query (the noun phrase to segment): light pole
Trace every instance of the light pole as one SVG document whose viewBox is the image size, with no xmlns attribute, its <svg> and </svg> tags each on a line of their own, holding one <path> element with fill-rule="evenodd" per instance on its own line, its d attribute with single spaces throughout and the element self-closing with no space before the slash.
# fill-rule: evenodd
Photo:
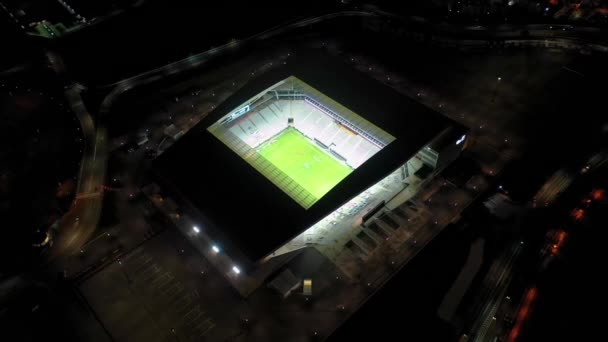
<svg viewBox="0 0 608 342">
<path fill-rule="evenodd" d="M 495 86 L 494 88 L 492 97 L 491 102 L 494 102 L 497 94 L 497 90 L 498 86 L 502 79 L 500 76 L 498 77 L 497 78 L 497 82 L 496 80 Z"/>
<path fill-rule="evenodd" d="M 171 332 L 175 338 L 175 340 L 179 342 L 180 341 L 179 337 L 176 332 L 175 329 L 176 328 L 171 328 Z"/>
</svg>

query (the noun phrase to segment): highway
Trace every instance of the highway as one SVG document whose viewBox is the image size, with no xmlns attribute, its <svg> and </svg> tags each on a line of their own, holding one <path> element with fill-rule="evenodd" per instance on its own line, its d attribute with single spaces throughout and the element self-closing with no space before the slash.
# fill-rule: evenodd
<svg viewBox="0 0 608 342">
<path fill-rule="evenodd" d="M 536 280 L 532 280 L 523 294 L 518 305 L 514 306 L 510 298 L 504 298 L 504 290 L 499 294 L 499 286 L 506 290 L 509 280 L 501 283 L 501 279 L 511 279 L 512 262 L 503 263 L 509 260 L 509 254 L 505 254 L 493 265 L 484 283 L 484 289 L 492 289 L 492 286 L 497 286 L 495 294 L 486 296 L 484 300 L 484 305 L 471 331 L 474 341 L 491 341 L 498 336 L 502 336 L 508 341 L 515 341 L 520 334 L 524 323 L 529 317 L 537 296 Z M 535 273 L 541 276 L 547 273 L 548 265 L 560 254 L 568 238 L 569 234 L 565 229 L 549 230 L 545 237 L 545 241 L 540 250 L 538 264 L 534 266 Z M 602 200 L 602 194 L 591 192 L 582 195 L 582 203 L 589 206 L 593 202 Z M 500 315 L 506 311 L 508 316 L 515 318 L 515 322 L 512 327 L 507 323 L 497 321 L 493 318 L 501 319 Z M 551 176 L 546 184 L 551 184 L 555 182 L 556 177 Z M 516 258 L 520 251 L 514 250 L 513 258 Z M 567 227 L 572 223 L 561 223 Z M 573 196 L 569 189 L 570 193 L 564 196 Z M 519 244 L 515 243 L 514 248 Z"/>
<path fill-rule="evenodd" d="M 532 39 L 536 38 L 547 39 L 572 39 L 580 42 L 584 40 L 591 41 L 591 38 L 596 39 L 597 44 L 606 43 L 606 29 L 598 27 L 563 24 L 558 23 L 554 24 L 545 23 L 541 24 L 516 24 L 504 23 L 496 25 L 463 25 L 444 22 L 433 22 L 429 21 L 425 18 L 417 16 L 407 16 L 382 10 L 374 6 L 366 6 L 366 10 L 375 14 L 403 21 L 413 26 L 424 29 L 432 34 L 464 40 L 469 39 Z"/>
<path fill-rule="evenodd" d="M 517 259 L 522 250 L 523 242 L 516 241 L 494 262 L 484 280 L 482 297 L 483 295 L 482 305 L 477 319 L 474 323 L 470 335 L 474 337 L 473 341 L 477 342 L 492 341 L 494 337 L 488 335 L 491 331 L 491 327 L 496 324 L 496 313 L 502 302 L 505 297 L 505 293 L 512 277 L 512 273 L 513 265 Z"/>
</svg>

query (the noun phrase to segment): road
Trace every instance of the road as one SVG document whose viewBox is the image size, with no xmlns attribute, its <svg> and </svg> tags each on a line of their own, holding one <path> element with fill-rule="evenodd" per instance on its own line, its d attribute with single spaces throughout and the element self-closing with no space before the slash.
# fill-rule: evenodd
<svg viewBox="0 0 608 342">
<path fill-rule="evenodd" d="M 274 37 L 293 29 L 299 28 L 335 18 L 352 16 L 384 18 L 397 18 L 411 24 L 419 25 L 419 20 L 374 9 L 367 11 L 342 11 L 285 23 L 238 41 L 232 41 L 223 45 L 146 72 L 109 84 L 104 85 L 99 88 L 113 88 L 111 95 L 116 95 L 140 85 L 155 81 L 167 76 L 177 74 L 199 66 L 211 58 L 222 53 L 244 47 L 248 44 Z M 452 37 L 455 32 L 463 36 L 453 39 L 465 45 L 472 40 L 478 40 L 482 42 L 493 39 L 502 39 L 519 40 L 523 42 L 536 40 L 557 39 L 567 40 L 581 47 L 598 48 L 608 52 L 608 48 L 602 48 L 600 44 L 606 41 L 590 41 L 590 44 L 585 43 L 585 36 L 594 38 L 596 34 L 601 37 L 602 30 L 598 28 L 582 27 L 576 27 L 566 30 L 559 30 L 563 25 L 546 25 L 542 24 L 520 25 L 502 25 L 481 30 L 483 35 L 479 34 L 480 30 L 444 23 L 431 25 L 431 31 L 438 36 Z M 520 33 L 525 30 L 531 32 L 529 37 L 523 38 Z"/>
<path fill-rule="evenodd" d="M 161 79 L 161 78 L 180 73 L 197 67 L 208 61 L 211 58 L 226 52 L 242 48 L 251 43 L 264 40 L 275 37 L 290 30 L 307 26 L 327 20 L 336 18 L 354 16 L 365 17 L 376 16 L 373 13 L 360 11 L 343 11 L 299 20 L 298 19 L 284 23 L 241 40 L 236 41 L 232 41 L 220 46 L 166 65 L 123 80 L 101 86 L 100 89 L 112 88 L 112 93 L 121 93 L 137 86 Z"/>
<path fill-rule="evenodd" d="M 106 141 L 106 129 L 102 126 L 96 126 L 93 117 L 86 107 L 80 95 L 81 86 L 77 84 L 72 84 L 66 87 L 65 96 L 72 110 L 80 122 L 84 138 L 84 149 L 79 176 L 76 197 L 71 208 L 61 219 L 54 235 L 54 243 L 48 259 L 55 262 L 60 258 L 67 257 L 79 252 L 82 245 L 88 241 L 95 232 L 101 213 L 103 194 L 101 190 L 104 183 L 107 156 Z M 60 56 L 49 52 L 47 56 L 53 70 L 61 76 L 65 74 L 65 67 Z"/>
<path fill-rule="evenodd" d="M 106 135 L 105 128 L 101 127 L 95 128 L 91 115 L 86 110 L 77 89 L 71 88 L 65 93 L 81 123 L 85 139 L 85 145 L 75 201 L 70 209 L 60 222 L 58 231 L 54 239 L 52 258 L 62 255 L 70 255 L 79 251 L 81 246 L 92 236 L 96 229 L 101 213 L 103 194 L 102 186 L 104 185 L 107 154 L 106 147 Z"/>
<path fill-rule="evenodd" d="M 504 291 L 507 287 L 512 274 L 509 260 L 517 257 L 518 250 L 511 250 L 514 254 L 503 254 L 493 265 L 488 274 L 483 285 L 485 289 L 493 289 L 494 286 L 499 287 L 493 295 L 491 290 L 483 301 L 484 305 L 481 309 L 471 332 L 474 341 L 491 341 L 497 337 L 512 341 L 516 340 L 522 330 L 522 326 L 528 317 L 537 295 L 536 285 L 540 283 L 537 279 L 549 273 L 549 266 L 561 253 L 570 236 L 575 230 L 570 228 L 574 224 L 571 218 L 566 214 L 572 209 L 571 205 L 579 204 L 585 207 L 592 207 L 602 202 L 602 192 L 585 192 L 595 188 L 583 179 L 579 178 L 573 180 L 574 189 L 566 188 L 564 196 L 571 200 L 558 199 L 557 205 L 567 205 L 561 209 L 563 220 L 556 225 L 565 228 L 559 229 L 551 229 L 556 223 L 547 223 L 548 232 L 538 254 L 538 260 L 527 260 L 526 266 L 532 273 L 523 272 L 519 267 L 516 275 L 527 274 L 533 274 L 533 276 L 526 275 L 525 282 L 530 282 L 527 288 L 521 295 L 521 300 L 504 297 Z M 515 286 L 509 287 L 509 292 L 516 293 L 521 285 L 519 281 Z M 545 184 L 551 184 L 555 183 L 556 176 L 551 176 Z M 596 169 L 584 171 L 588 176 L 592 175 Z M 515 241 L 514 248 L 518 245 Z M 504 322 L 502 318 L 508 319 Z M 512 320 L 516 319 L 514 325 Z M 583 163 L 582 167 L 587 163 Z"/>
<path fill-rule="evenodd" d="M 517 259 L 522 250 L 523 242 L 515 241 L 493 264 L 484 281 L 482 306 L 477 319 L 474 323 L 470 335 L 474 337 L 473 341 L 477 342 L 492 341 L 495 336 L 488 336 L 492 326 L 496 324 L 496 313 L 502 302 L 505 298 L 505 293 L 512 277 L 512 273 L 513 265 Z"/>
</svg>

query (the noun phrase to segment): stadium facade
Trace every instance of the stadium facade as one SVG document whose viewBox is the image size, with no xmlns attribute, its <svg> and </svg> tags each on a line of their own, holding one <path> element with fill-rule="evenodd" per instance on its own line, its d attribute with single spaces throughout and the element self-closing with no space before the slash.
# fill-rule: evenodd
<svg viewBox="0 0 608 342">
<path fill-rule="evenodd" d="M 420 183 L 428 180 L 459 156 L 466 143 L 467 129 L 434 111 L 398 93 L 393 89 L 358 72 L 338 60 L 302 53 L 288 63 L 256 77 L 225 101 L 154 162 L 155 174 L 164 191 L 176 199 L 197 221 L 206 234 L 245 272 L 252 274 L 263 265 L 307 246 L 339 240 L 331 230 L 339 220 L 353 220 L 361 225 L 373 218 L 389 202 L 394 200 L 415 181 Z"/>
</svg>

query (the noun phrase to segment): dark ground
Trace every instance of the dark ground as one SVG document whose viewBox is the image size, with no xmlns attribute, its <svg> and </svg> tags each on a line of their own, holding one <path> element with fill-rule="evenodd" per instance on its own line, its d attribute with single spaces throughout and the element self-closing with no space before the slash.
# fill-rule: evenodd
<svg viewBox="0 0 608 342">
<path fill-rule="evenodd" d="M 285 2 L 278 0 L 266 1 L 260 4 L 253 2 L 241 2 L 237 4 L 230 2 L 216 3 L 211 7 L 192 7 L 182 0 L 175 1 L 168 7 L 165 1 L 149 0 L 142 8 L 138 9 L 137 15 L 115 17 L 96 27 L 92 27 L 68 37 L 60 43 L 59 49 L 76 78 L 89 84 L 107 84 L 158 67 L 192 54 L 207 50 L 213 46 L 223 45 L 232 39 L 242 39 L 296 18 L 302 18 L 317 13 L 326 13 L 337 7 L 338 2 L 319 0 L 306 1 L 306 6 L 284 6 Z"/>
<path fill-rule="evenodd" d="M 32 248 L 32 242 L 40 243 L 51 224 L 63 214 L 72 201 L 81 154 L 82 144 L 79 124 L 66 103 L 61 92 L 44 90 L 42 86 L 43 78 L 38 75 L 38 81 L 27 80 L 27 76 L 22 74 L 19 82 L 7 81 L 0 89 L 0 214 L 2 218 L 0 246 L 0 274 L 28 267 L 37 254 Z"/>
<path fill-rule="evenodd" d="M 456 337 L 454 329 L 438 318 L 436 313 L 445 293 L 459 273 L 467 258 L 469 245 L 472 241 L 470 236 L 460 230 L 458 226 L 451 226 L 446 229 L 383 287 L 358 311 L 330 337 L 329 341 L 344 341 L 363 340 L 390 341 L 399 335 L 403 340 L 420 341 L 451 341 Z"/>
<path fill-rule="evenodd" d="M 604 228 L 608 223 L 608 202 L 605 195 L 602 201 L 594 201 L 586 211 L 586 219 L 580 224 L 574 223 L 567 217 L 562 218 L 559 227 L 568 231 L 568 237 L 564 246 L 558 257 L 539 277 L 536 284 L 538 291 L 538 299 L 532 310 L 529 321 L 524 325 L 521 341 L 537 341 L 541 340 L 558 341 L 591 340 L 601 336 L 604 327 L 603 298 L 608 284 L 602 271 L 605 267 L 608 257 L 604 251 L 608 236 Z M 571 208 L 580 204 L 582 198 L 594 189 L 608 189 L 608 172 L 605 168 L 581 184 L 575 185 L 575 190 L 563 205 Z"/>
</svg>

